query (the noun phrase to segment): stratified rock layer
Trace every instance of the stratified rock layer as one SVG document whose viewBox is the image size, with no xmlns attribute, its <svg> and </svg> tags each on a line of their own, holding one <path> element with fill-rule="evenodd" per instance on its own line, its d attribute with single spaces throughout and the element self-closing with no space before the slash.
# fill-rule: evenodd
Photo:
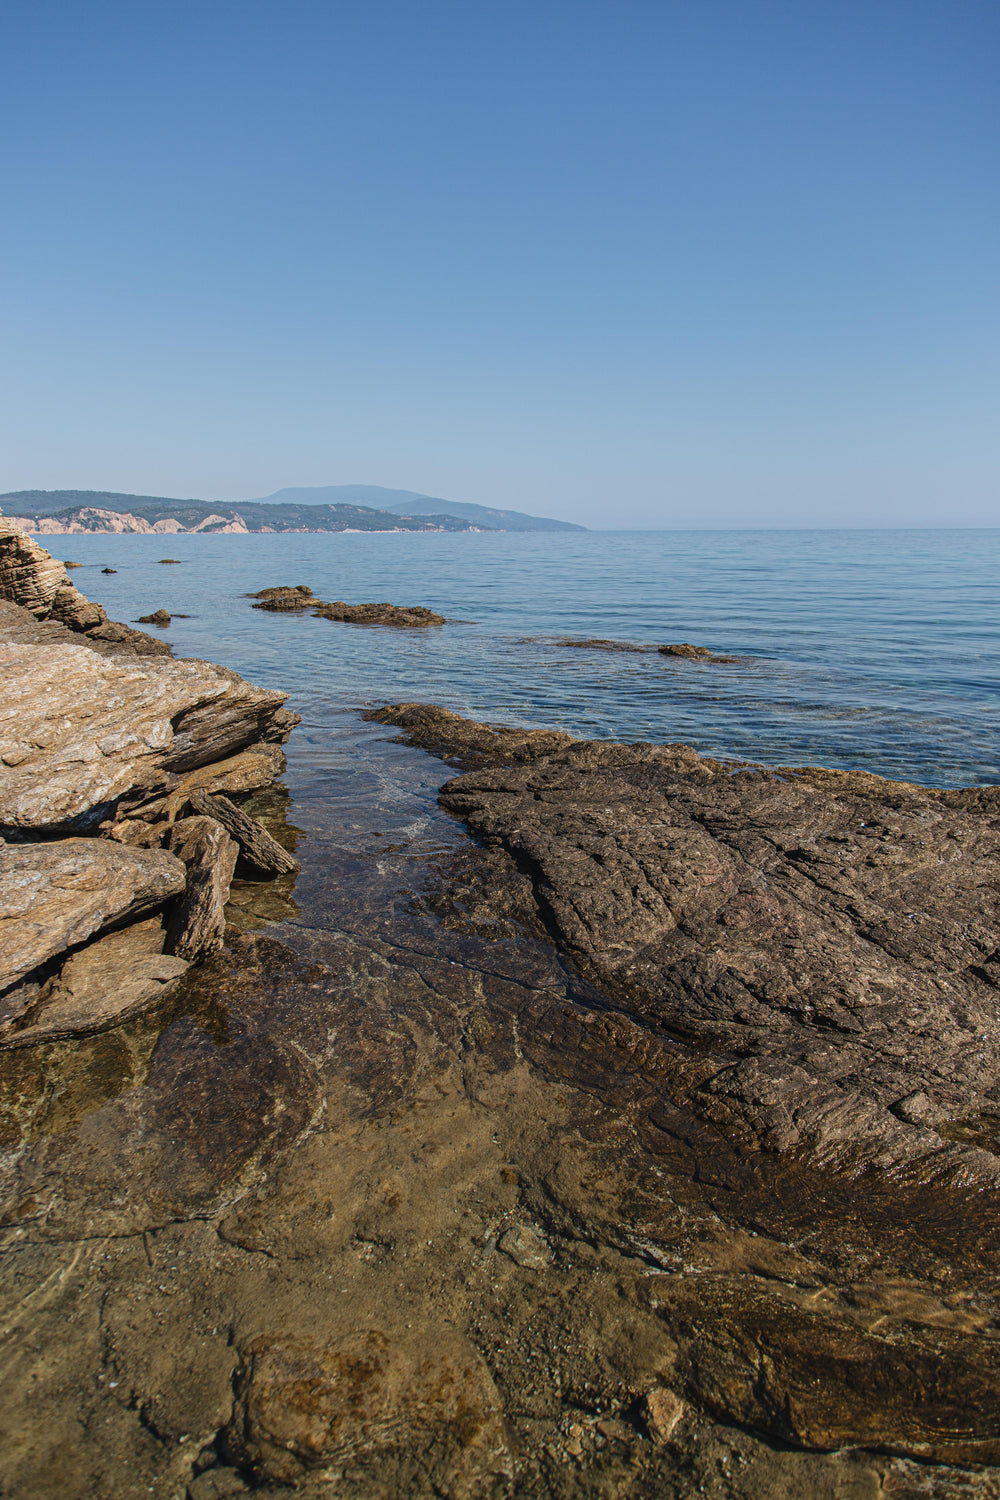
<svg viewBox="0 0 1000 1500">
<path fill-rule="evenodd" d="M 4 689 L 0 713 L 0 760 L 6 769 L 0 785 L 0 828 L 21 833 L 94 828 L 128 791 L 167 787 L 170 773 L 183 773 L 235 753 L 261 741 L 282 742 L 298 719 L 281 708 L 286 695 L 257 689 L 233 673 L 204 662 L 103 657 L 84 647 L 70 646 L 0 645 Z"/>
<path fill-rule="evenodd" d="M 56 842 L 2 846 L 0 857 L 0 989 L 7 988 L 42 963 L 108 927 L 147 914 L 181 892 L 185 884 L 184 866 L 174 855 L 158 850 L 128 848 L 106 840 L 72 838 Z"/>
<path fill-rule="evenodd" d="M 803 770 L 782 772 L 710 761 L 687 747 L 582 743 L 548 753 L 530 763 L 477 771 L 447 783 L 441 803 L 530 875 L 538 914 L 582 970 L 635 1011 L 708 1050 L 696 1087 L 706 1112 L 773 1150 L 804 1148 L 839 1166 L 919 1164 L 921 1171 L 995 1180 L 1000 1164 L 992 1153 L 947 1143 L 948 1123 L 1000 1105 L 1000 1043 L 996 1023 L 1000 968 L 996 937 L 1000 905 L 1000 789 L 942 793 L 861 773 Z M 443 712 L 405 705 L 377 716 L 404 726 L 418 743 L 482 762 L 505 759 L 504 737 L 493 727 L 459 722 Z M 532 743 L 523 732 L 514 747 L 525 760 Z"/>
</svg>

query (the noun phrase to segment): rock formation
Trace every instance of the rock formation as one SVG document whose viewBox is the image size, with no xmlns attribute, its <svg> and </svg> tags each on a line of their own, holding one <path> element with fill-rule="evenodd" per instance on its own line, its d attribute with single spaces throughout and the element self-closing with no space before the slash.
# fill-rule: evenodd
<svg viewBox="0 0 1000 1500">
<path fill-rule="evenodd" d="M 326 602 L 315 598 L 307 586 L 273 586 L 248 596 L 256 600 L 253 608 L 269 612 L 302 612 L 309 608 L 318 617 L 334 621 L 365 625 L 382 625 L 398 628 L 420 628 L 445 624 L 445 617 L 421 606 L 395 606 L 388 602 L 348 605 L 342 601 Z"/>
<path fill-rule="evenodd" d="M 127 650 L 130 654 L 171 656 L 168 644 L 119 623 L 109 621 L 103 608 L 89 600 L 69 582 L 65 565 L 55 560 L 11 519 L 0 516 L 0 598 L 28 610 L 36 619 L 56 621 L 71 631 L 108 646 Z"/>
<path fill-rule="evenodd" d="M 196 808 L 192 817 L 183 816 L 199 793 L 237 795 L 269 785 L 285 766 L 280 747 L 299 718 L 283 708 L 285 694 L 259 690 L 232 672 L 199 660 L 173 661 L 169 648 L 106 618 L 104 611 L 67 584 L 64 568 L 17 528 L 0 518 L 0 907 L 0 1046 L 13 1046 L 110 1026 L 157 998 L 194 963 L 222 947 L 230 882 L 241 846 L 257 869 L 289 871 L 297 865 L 259 825 L 223 798 L 220 821 Z"/>
<path fill-rule="evenodd" d="M 690 1085 L 705 1113 L 767 1150 L 803 1149 L 846 1170 L 875 1165 L 970 1181 L 1000 1182 L 1000 1155 L 949 1141 L 953 1123 L 1000 1110 L 1000 1049 L 995 1022 L 1000 975 L 996 935 L 1000 908 L 1000 788 L 947 793 L 858 773 L 728 764 L 704 758 L 688 747 L 549 741 L 538 731 L 503 731 L 424 706 L 399 705 L 372 716 L 404 728 L 408 741 L 483 768 L 447 783 L 439 800 L 515 869 L 529 874 L 536 914 L 582 972 L 649 1022 L 697 1046 L 703 1056 Z"/>
</svg>

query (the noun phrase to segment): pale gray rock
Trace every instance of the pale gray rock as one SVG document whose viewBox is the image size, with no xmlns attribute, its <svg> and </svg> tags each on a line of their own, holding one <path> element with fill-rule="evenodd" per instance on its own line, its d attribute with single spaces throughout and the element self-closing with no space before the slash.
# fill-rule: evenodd
<svg viewBox="0 0 1000 1500">
<path fill-rule="evenodd" d="M 80 831 L 97 827 L 127 792 L 168 790 L 169 773 L 177 774 L 231 755 L 257 742 L 285 740 L 297 718 L 281 708 L 286 695 L 258 689 L 231 672 L 202 661 L 102 656 L 82 646 L 0 645 L 3 692 L 0 702 L 0 762 L 7 770 L 0 783 L 0 831 Z"/>
<path fill-rule="evenodd" d="M 161 952 L 165 935 L 159 918 L 153 918 L 99 938 L 68 958 L 57 975 L 41 986 L 25 1014 L 0 1026 L 0 1047 L 15 1047 L 63 1036 L 89 1034 L 119 1024 L 161 998 L 190 967 L 184 959 Z"/>
<path fill-rule="evenodd" d="M 0 846 L 0 990 L 8 988 L 47 960 L 108 927 L 146 915 L 185 889 L 184 865 L 170 852 L 124 847 L 106 840 L 72 838 L 56 842 Z"/>
</svg>

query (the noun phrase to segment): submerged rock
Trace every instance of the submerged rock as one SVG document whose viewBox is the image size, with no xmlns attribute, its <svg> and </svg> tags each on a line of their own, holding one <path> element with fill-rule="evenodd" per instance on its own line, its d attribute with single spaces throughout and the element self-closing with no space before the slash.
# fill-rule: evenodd
<svg viewBox="0 0 1000 1500">
<path fill-rule="evenodd" d="M 859 773 L 812 770 L 777 771 L 704 759 L 688 747 L 579 742 L 553 750 L 519 732 L 510 747 L 494 726 L 457 721 L 440 710 L 405 705 L 374 716 L 406 729 L 408 739 L 436 752 L 508 764 L 459 777 L 442 788 L 441 804 L 529 875 L 538 916 L 582 971 L 635 1012 L 706 1049 L 698 1105 L 712 1118 L 770 1150 L 808 1149 L 824 1161 L 846 1168 L 901 1166 L 971 1181 L 1000 1181 L 1000 1157 L 947 1140 L 945 1123 L 1000 1106 L 1000 1047 L 995 1024 L 1000 974 L 995 935 L 1000 914 L 1000 788 L 944 793 Z M 932 1102 L 917 1113 L 906 1106 L 918 1092 Z"/>
<path fill-rule="evenodd" d="M 0 846 L 0 990 L 8 987 L 57 954 L 80 943 L 103 929 L 148 914 L 185 889 L 184 866 L 171 854 L 158 850 L 125 847 L 105 840 L 72 838 L 53 842 Z"/>
</svg>

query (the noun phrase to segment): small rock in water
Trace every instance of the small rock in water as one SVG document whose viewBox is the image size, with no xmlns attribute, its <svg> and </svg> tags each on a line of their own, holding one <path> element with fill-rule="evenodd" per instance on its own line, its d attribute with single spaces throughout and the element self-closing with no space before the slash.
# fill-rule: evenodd
<svg viewBox="0 0 1000 1500">
<path fill-rule="evenodd" d="M 63 566 L 68 569 L 73 568 L 78 568 L 83 565 L 78 562 L 64 559 Z"/>
<path fill-rule="evenodd" d="M 648 1391 L 643 1404 L 643 1413 L 650 1436 L 655 1443 L 663 1443 L 668 1441 L 683 1417 L 686 1409 L 685 1404 L 675 1393 L 667 1388 L 661 1387 Z"/>
<path fill-rule="evenodd" d="M 157 560 L 159 564 L 180 564 L 181 559 L 165 558 Z"/>
<path fill-rule="evenodd" d="M 137 623 L 144 623 L 153 624 L 160 627 L 168 627 L 171 623 L 171 616 L 169 612 L 164 609 L 159 609 L 146 616 L 138 617 Z"/>
<path fill-rule="evenodd" d="M 113 574 L 117 572 L 117 570 L 110 567 L 105 567 L 100 571 L 104 574 Z"/>
<path fill-rule="evenodd" d="M 540 1271 L 547 1269 L 551 1262 L 551 1252 L 546 1239 L 530 1225 L 518 1225 L 506 1231 L 498 1240 L 498 1248 L 522 1268 Z"/>
</svg>

